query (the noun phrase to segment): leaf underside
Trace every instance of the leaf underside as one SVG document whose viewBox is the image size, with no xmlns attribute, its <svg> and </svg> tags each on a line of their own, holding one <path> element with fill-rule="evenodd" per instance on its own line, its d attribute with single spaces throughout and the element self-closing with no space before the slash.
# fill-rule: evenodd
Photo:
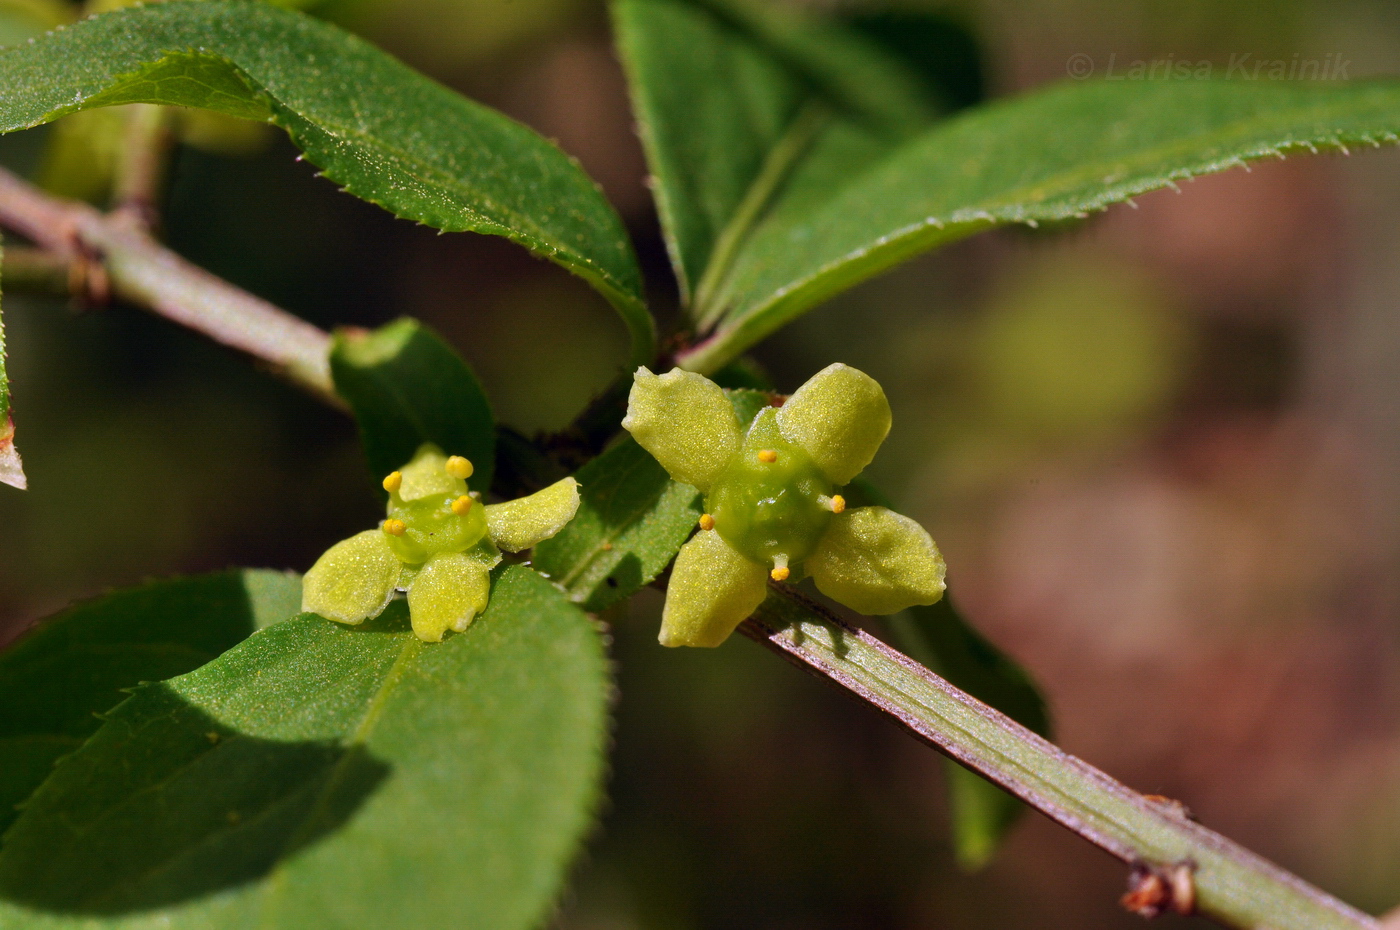
<svg viewBox="0 0 1400 930">
<path fill-rule="evenodd" d="M 475 466 L 471 486 L 482 491 L 490 490 L 495 460 L 495 426 L 492 411 L 479 380 L 459 354 L 440 337 L 413 319 L 403 318 L 367 334 L 338 332 L 329 361 L 336 391 L 352 406 L 368 463 L 380 494 L 379 480 L 408 462 L 422 443 L 434 443 L 450 455 L 465 455 Z"/>
<path fill-rule="evenodd" d="M 919 253 L 1001 224 L 1069 221 L 1187 178 L 1293 152 L 1395 142 L 1400 131 L 1400 84 L 1388 81 L 1349 84 L 1257 81 L 1103 82 L 1065 83 L 974 109 L 938 123 L 883 125 L 818 92 L 789 50 L 777 49 L 759 30 L 696 0 L 619 0 L 614 18 L 651 170 L 656 179 L 659 211 L 682 280 L 695 281 L 689 313 L 703 341 L 678 357 L 683 367 L 712 373 L 778 328 L 839 292 Z M 891 96 L 902 95 L 906 80 L 890 77 Z M 811 124 L 814 100 L 826 115 Z"/>
<path fill-rule="evenodd" d="M 1204 174 L 1241 166 L 1248 160 L 1330 148 L 1394 143 L 1400 130 L 1400 82 L 1330 85 L 1306 83 L 1248 83 L 1221 81 L 1063 84 L 957 116 L 903 143 L 872 164 L 849 163 L 850 180 L 833 188 L 830 166 L 796 167 L 782 198 L 755 228 L 732 270 L 719 337 L 726 345 L 725 355 L 742 350 L 831 295 L 916 254 L 997 225 L 1046 223 L 1083 217 L 1134 196 Z"/>
<path fill-rule="evenodd" d="M 351 193 L 403 217 L 446 231 L 466 231 L 505 236 L 587 280 L 613 303 L 632 334 L 634 364 L 646 361 L 652 353 L 652 321 L 644 306 L 639 270 L 621 219 L 575 161 L 533 131 L 434 82 L 354 36 L 299 13 L 241 0 L 216 3 L 174 1 L 108 12 L 0 53 L 0 133 L 28 128 L 83 109 L 139 102 L 197 107 L 279 125 L 325 175 Z"/>
<path fill-rule="evenodd" d="M 238 643 L 257 629 L 292 616 L 299 610 L 301 590 L 298 576 L 273 571 L 240 570 L 163 580 L 79 603 L 43 621 L 0 655 L 0 835 L 16 819 L 16 808 L 46 779 L 56 760 L 78 748 L 101 724 L 96 715 L 107 712 L 125 698 L 125 691 L 144 681 L 159 680 L 192 671 Z"/>
<path fill-rule="evenodd" d="M 602 641 L 589 618 L 529 568 L 515 565 L 497 573 L 491 604 L 467 633 L 425 645 L 409 631 L 403 600 L 362 628 L 350 628 L 306 614 L 266 629 L 196 672 L 137 690 L 81 749 L 61 762 L 10 831 L 0 855 L 0 928 L 48 928 L 88 926 L 207 928 L 329 928 L 462 926 L 524 930 L 538 924 L 552 903 L 599 799 L 609 685 Z"/>
</svg>

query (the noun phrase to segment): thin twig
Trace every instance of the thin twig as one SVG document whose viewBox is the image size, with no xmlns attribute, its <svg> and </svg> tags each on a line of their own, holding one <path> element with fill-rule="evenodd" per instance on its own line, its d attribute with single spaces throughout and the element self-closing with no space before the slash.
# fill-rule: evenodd
<svg viewBox="0 0 1400 930">
<path fill-rule="evenodd" d="M 1138 877 L 1164 885 L 1159 910 L 1196 911 L 1233 927 L 1278 930 L 1380 930 L 1378 922 L 1182 815 L 1176 807 L 1144 797 L 967 694 L 874 637 L 851 626 L 805 598 L 786 590 L 772 597 L 739 630 L 801 668 L 831 681 L 894 719 L 921 740 L 996 783 L 1057 822 L 1130 865 Z"/>
<path fill-rule="evenodd" d="M 55 256 L 81 265 L 86 262 L 104 270 L 113 292 L 129 301 L 267 363 L 277 373 L 336 406 L 343 407 L 333 388 L 329 370 L 330 334 L 188 262 L 150 237 L 142 220 L 127 210 L 104 214 L 87 205 L 50 196 L 0 168 L 0 225 L 19 233 Z"/>
</svg>

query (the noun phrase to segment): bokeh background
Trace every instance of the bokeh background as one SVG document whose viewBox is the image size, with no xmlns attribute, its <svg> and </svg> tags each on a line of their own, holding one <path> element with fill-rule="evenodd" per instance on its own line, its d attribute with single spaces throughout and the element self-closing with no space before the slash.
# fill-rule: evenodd
<svg viewBox="0 0 1400 930">
<path fill-rule="evenodd" d="M 935 534 L 950 564 L 950 582 L 970 620 L 1031 670 L 1047 692 L 1062 745 L 1137 788 L 1182 799 L 1205 823 L 1374 912 L 1400 902 L 1400 218 L 1400 152 L 1369 151 L 1266 163 L 1181 185 L 1062 231 L 1006 230 L 968 240 L 852 291 L 774 336 L 755 355 L 786 391 L 837 359 L 863 368 L 887 387 L 896 426 L 871 475 Z M 1138 925 L 1116 907 L 1125 869 L 1046 820 L 1028 815 L 993 865 L 974 876 L 957 871 L 947 842 L 940 759 L 873 714 L 738 637 L 714 653 L 657 648 L 658 598 L 646 593 L 611 619 L 620 684 L 609 802 L 556 920 L 566 930 L 750 928 L 1112 928 Z M 0 642 L 71 600 L 155 576 L 247 565 L 305 569 L 324 548 L 375 518 L 351 423 L 203 340 L 131 308 L 77 309 L 61 296 L 5 294 L 10 370 L 30 492 L 0 487 Z M 439 236 L 352 199 L 315 177 L 281 136 L 214 126 L 176 150 L 164 227 L 182 254 L 321 325 L 373 325 L 410 313 L 447 335 L 480 373 L 502 420 L 527 433 L 563 427 L 624 360 L 622 327 L 583 283 L 503 242 L 469 235 Z M 350 0 L 310 6 L 457 88 L 530 124 L 579 158 L 628 220 L 663 316 L 675 300 L 604 10 L 593 0 Z M 1400 16 L 1382 2 L 1035 0 L 920 5 L 961 20 L 981 44 L 981 77 L 993 97 L 1064 79 L 1071 55 L 1088 55 L 1099 69 L 1137 59 L 1211 60 L 1341 56 L 1353 77 L 1400 73 Z M 58 163 L 64 123 L 0 141 L 0 160 L 78 194 L 88 166 Z"/>
</svg>

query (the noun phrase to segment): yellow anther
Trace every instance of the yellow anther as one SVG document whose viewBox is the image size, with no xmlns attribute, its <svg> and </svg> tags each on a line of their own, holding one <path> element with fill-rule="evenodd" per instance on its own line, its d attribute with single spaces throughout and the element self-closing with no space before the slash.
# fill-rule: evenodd
<svg viewBox="0 0 1400 930">
<path fill-rule="evenodd" d="M 760 461 L 766 463 L 774 463 L 777 459 L 777 451 L 770 449 L 763 449 L 758 452 L 757 456 Z"/>
<path fill-rule="evenodd" d="M 833 495 L 831 501 L 831 508 L 833 513 L 840 514 L 846 509 L 846 502 L 843 496 L 839 495 Z"/>
<path fill-rule="evenodd" d="M 788 557 L 782 553 L 774 557 L 774 567 L 770 572 L 770 577 L 777 582 L 782 582 L 788 579 L 790 575 L 790 570 L 788 566 Z"/>
<path fill-rule="evenodd" d="M 465 516 L 471 509 L 475 502 L 471 496 L 463 495 L 455 499 L 451 504 L 452 511 L 459 516 Z"/>
<path fill-rule="evenodd" d="M 395 536 L 402 536 L 406 530 L 406 524 L 400 520 L 391 518 L 385 520 L 381 526 L 382 530 L 387 534 Z"/>
<path fill-rule="evenodd" d="M 470 478 L 474 472 L 474 467 L 469 460 L 461 456 L 454 455 L 448 458 L 445 465 L 446 472 L 452 477 L 464 480 Z"/>
<path fill-rule="evenodd" d="M 712 515 L 705 513 L 699 519 L 699 525 L 702 530 L 708 531 L 714 529 L 715 521 Z"/>
<path fill-rule="evenodd" d="M 398 491 L 402 485 L 403 478 L 401 471 L 394 471 L 384 478 L 382 485 L 385 491 L 390 493 L 394 493 Z"/>
</svg>

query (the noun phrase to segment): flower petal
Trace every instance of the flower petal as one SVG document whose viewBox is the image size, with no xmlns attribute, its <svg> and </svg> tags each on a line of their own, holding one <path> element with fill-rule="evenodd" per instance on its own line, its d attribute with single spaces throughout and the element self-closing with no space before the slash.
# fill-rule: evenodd
<svg viewBox="0 0 1400 930">
<path fill-rule="evenodd" d="M 720 387 L 701 375 L 678 369 L 659 376 L 642 367 L 637 370 L 629 397 L 628 412 L 621 425 L 676 479 L 706 492 L 740 448 L 743 431 L 733 408 Z"/>
<path fill-rule="evenodd" d="M 943 596 L 946 565 L 931 537 L 916 521 L 882 507 L 861 507 L 836 515 L 817 549 L 804 565 L 822 593 L 865 615 L 890 615 L 914 605 L 934 604 Z"/>
<path fill-rule="evenodd" d="M 559 532 L 574 517 L 579 505 L 579 484 L 573 477 L 567 477 L 529 496 L 486 507 L 485 512 L 489 536 L 495 544 L 506 551 L 515 552 L 527 549 Z"/>
<path fill-rule="evenodd" d="M 863 372 L 837 362 L 815 374 L 796 391 L 778 411 L 778 426 L 784 438 L 803 447 L 813 458 L 829 480 L 837 486 L 847 484 L 870 463 L 891 428 L 891 413 L 888 401 L 880 385 Z"/>
<path fill-rule="evenodd" d="M 423 566 L 409 588 L 408 599 L 412 628 L 417 637 L 426 642 L 440 642 L 447 630 L 465 631 L 477 615 L 487 607 L 490 590 L 489 570 L 478 560 L 464 553 L 444 553 L 433 557 Z"/>
<path fill-rule="evenodd" d="M 767 569 L 737 552 L 714 531 L 701 531 L 682 547 L 675 561 L 668 587 L 659 642 L 664 646 L 717 647 L 761 604 L 767 593 Z"/>
<path fill-rule="evenodd" d="M 401 469 L 402 482 L 397 492 L 400 499 L 407 502 L 438 494 L 460 495 L 467 493 L 467 484 L 462 480 L 451 476 L 446 472 L 447 457 L 439 447 L 429 442 L 419 447 L 411 461 Z"/>
<path fill-rule="evenodd" d="M 325 552 L 304 576 L 302 610 L 342 623 L 358 624 L 381 613 L 392 598 L 403 564 L 393 553 L 381 530 L 367 530 L 337 544 Z"/>
</svg>

